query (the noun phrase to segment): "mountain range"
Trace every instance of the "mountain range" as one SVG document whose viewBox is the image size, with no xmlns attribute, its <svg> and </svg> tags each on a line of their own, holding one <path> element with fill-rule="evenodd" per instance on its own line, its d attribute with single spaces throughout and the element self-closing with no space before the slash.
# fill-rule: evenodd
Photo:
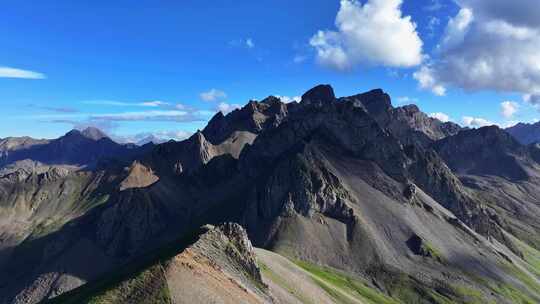
<svg viewBox="0 0 540 304">
<path fill-rule="evenodd" d="M 261 101 L 252 101 L 226 115 L 219 111 L 203 129 L 183 141 L 139 146 L 117 144 L 96 128 L 70 132 L 57 139 L 8 138 L 0 140 L 0 303 L 268 303 L 540 303 L 540 147 L 511 129 L 504 130 L 494 126 L 468 130 L 430 117 L 414 105 L 393 107 L 390 96 L 380 89 L 345 97 L 336 97 L 330 85 L 319 85 L 306 92 L 299 102 L 285 103 L 273 95 Z"/>
<path fill-rule="evenodd" d="M 529 144 L 538 143 L 540 142 L 540 122 L 531 124 L 525 123 L 519 123 L 513 126 L 506 129 L 506 131 L 516 138 L 520 142 L 525 145 Z"/>
</svg>

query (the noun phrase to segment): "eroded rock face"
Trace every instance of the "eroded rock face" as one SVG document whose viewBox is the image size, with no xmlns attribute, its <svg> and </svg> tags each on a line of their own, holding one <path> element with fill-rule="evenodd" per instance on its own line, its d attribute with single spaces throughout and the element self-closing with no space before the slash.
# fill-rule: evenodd
<svg viewBox="0 0 540 304">
<path fill-rule="evenodd" d="M 247 233 L 243 227 L 236 223 L 227 222 L 216 227 L 211 227 L 207 233 L 201 237 L 200 242 L 216 242 L 215 238 L 223 238 L 219 235 L 221 234 L 226 237 L 227 244 L 224 251 L 227 255 L 241 265 L 244 271 L 245 271 L 260 284 L 263 285 L 262 279 L 259 267 L 257 266 L 255 253 L 251 242 L 248 237 Z"/>
<path fill-rule="evenodd" d="M 339 99 L 342 101 L 353 103 L 367 111 L 382 127 L 387 129 L 404 144 L 412 144 L 424 146 L 429 146 L 432 142 L 458 133 L 462 129 L 459 125 L 449 122 L 442 122 L 436 119 L 430 117 L 424 113 L 415 105 L 408 105 L 401 107 L 394 108 L 391 103 L 390 96 L 380 89 L 376 89 L 365 93 Z"/>
<path fill-rule="evenodd" d="M 285 118 L 288 114 L 288 105 L 282 102 L 276 97 L 271 96 L 259 102 L 255 101 L 251 101 L 245 106 L 240 109 L 237 109 L 225 116 L 222 112 L 218 112 L 209 122 L 202 132 L 207 139 L 213 144 L 217 145 L 222 143 L 230 137 L 235 132 L 240 131 L 249 132 L 253 134 L 258 134 L 266 130 L 278 126 Z"/>
<path fill-rule="evenodd" d="M 528 175 L 524 166 L 528 164 L 533 165 L 534 161 L 530 160 L 530 156 L 526 148 L 522 146 L 513 138 L 507 133 L 496 126 L 490 126 L 472 130 L 465 130 L 454 136 L 448 137 L 437 142 L 434 147 L 438 153 L 445 161 L 452 170 L 460 174 L 495 175 L 506 177 L 512 179 L 526 179 Z"/>
</svg>

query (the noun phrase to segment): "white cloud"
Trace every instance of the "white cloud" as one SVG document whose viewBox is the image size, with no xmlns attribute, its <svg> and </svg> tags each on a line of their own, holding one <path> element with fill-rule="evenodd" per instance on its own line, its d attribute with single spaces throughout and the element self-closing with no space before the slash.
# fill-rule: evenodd
<svg viewBox="0 0 540 304">
<path fill-rule="evenodd" d="M 540 26 L 540 13 L 537 0 L 455 0 L 460 7 L 458 14 L 449 20 L 445 32 L 433 57 L 430 61 L 430 71 L 431 83 L 443 87 L 456 87 L 471 91 L 491 90 L 507 92 L 517 92 L 525 94 L 540 94 Z M 417 78 L 422 88 L 432 90 L 433 86 L 426 86 Z M 418 73 L 423 73 L 421 68 Z"/>
<path fill-rule="evenodd" d="M 401 8 L 402 0 L 369 0 L 364 4 L 354 0 L 341 0 L 339 9 L 335 22 L 338 31 L 319 31 L 310 39 L 310 45 L 315 48 L 318 62 L 325 66 L 339 70 L 347 70 L 359 64 L 380 65 L 391 67 L 409 67 L 419 65 L 422 61 L 422 42 L 416 30 L 416 24 L 412 21 L 410 16 L 402 16 Z"/>
<path fill-rule="evenodd" d="M 519 106 L 516 102 L 510 101 L 505 101 L 500 104 L 501 110 L 501 114 L 504 118 L 509 119 L 513 117 L 514 115 L 518 110 Z"/>
<path fill-rule="evenodd" d="M 255 47 L 255 45 L 252 39 L 251 38 L 247 38 L 245 44 L 246 42 L 246 47 L 250 49 Z"/>
<path fill-rule="evenodd" d="M 430 66 L 424 65 L 417 71 L 413 73 L 413 78 L 417 80 L 419 84 L 420 88 L 430 90 L 437 96 L 444 96 L 446 93 L 446 88 L 440 83 L 436 80 L 434 74 L 434 70 Z"/>
<path fill-rule="evenodd" d="M 0 78 L 10 78 L 31 79 L 45 79 L 46 77 L 44 74 L 37 72 L 26 70 L 9 67 L 4 66 L 0 66 Z"/>
<path fill-rule="evenodd" d="M 472 117 L 468 116 L 466 116 L 462 117 L 463 126 L 475 128 L 493 125 L 495 125 L 494 123 L 490 121 L 483 118 Z"/>
<path fill-rule="evenodd" d="M 201 100 L 209 102 L 212 102 L 225 99 L 226 97 L 227 99 L 227 94 L 223 91 L 216 89 L 212 88 L 212 89 L 206 92 L 203 92 L 199 95 Z"/>
<path fill-rule="evenodd" d="M 466 8 L 462 8 L 455 17 L 449 19 L 440 47 L 445 49 L 449 49 L 456 46 L 463 42 L 464 39 L 474 18 L 472 10 Z"/>
<path fill-rule="evenodd" d="M 440 120 L 442 122 L 449 122 L 451 120 L 449 116 L 449 115 L 446 114 L 441 112 L 435 112 L 437 113 L 432 113 L 428 115 L 431 117 Z"/>
<path fill-rule="evenodd" d="M 217 110 L 223 112 L 221 113 L 226 114 L 236 109 L 240 108 L 242 107 L 238 104 L 230 104 L 223 102 L 222 102 L 217 106 Z"/>
<path fill-rule="evenodd" d="M 295 102 L 299 102 L 301 101 L 301 97 L 299 96 L 290 97 L 288 96 L 284 96 L 276 95 L 276 97 L 280 99 L 282 102 L 286 103 Z"/>
</svg>

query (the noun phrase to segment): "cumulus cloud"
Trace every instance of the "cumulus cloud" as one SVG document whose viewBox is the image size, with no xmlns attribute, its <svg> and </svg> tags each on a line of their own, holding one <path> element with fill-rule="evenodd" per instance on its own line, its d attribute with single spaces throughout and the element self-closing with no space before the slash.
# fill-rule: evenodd
<svg viewBox="0 0 540 304">
<path fill-rule="evenodd" d="M 204 101 L 211 102 L 222 100 L 226 98 L 227 98 L 227 94 L 224 91 L 212 88 L 209 91 L 200 93 L 200 99 Z"/>
<path fill-rule="evenodd" d="M 510 23 L 521 26 L 536 27 L 540 26 L 540 10 L 537 9 L 538 1 L 534 0 L 515 0 L 511 1 L 507 0 L 456 0 L 463 7 L 469 7 L 475 11 L 477 15 L 481 16 L 483 18 L 498 19 Z"/>
<path fill-rule="evenodd" d="M 339 70 L 347 70 L 357 65 L 381 65 L 389 67 L 409 67 L 419 65 L 422 61 L 422 42 L 416 30 L 416 24 L 412 21 L 410 16 L 403 16 L 401 9 L 402 0 L 369 0 L 364 4 L 354 0 L 341 0 L 335 22 L 337 31 L 318 31 L 310 40 L 310 45 L 315 48 L 317 61 L 322 65 Z"/>
<path fill-rule="evenodd" d="M 418 71 L 413 73 L 413 78 L 417 80 L 421 89 L 431 90 L 435 95 L 440 96 L 444 96 L 446 93 L 446 87 L 441 84 L 436 78 L 436 75 L 434 75 L 434 71 L 429 65 L 422 66 Z"/>
<path fill-rule="evenodd" d="M 246 42 L 246 47 L 250 49 L 255 47 L 255 45 L 252 39 L 251 38 L 247 38 L 245 44 Z"/>
<path fill-rule="evenodd" d="M 236 109 L 241 108 L 241 105 L 237 104 L 231 104 L 223 102 L 222 102 L 217 106 L 217 110 L 223 112 L 221 113 L 226 114 Z"/>
<path fill-rule="evenodd" d="M 537 0 L 518 0 L 514 1 L 500 0 L 457 0 L 460 9 L 457 15 L 449 20 L 444 34 L 432 59 L 417 72 L 417 78 L 421 88 L 432 90 L 436 87 L 443 88 L 451 86 L 471 91 L 490 90 L 509 92 L 518 92 L 526 94 L 540 94 L 540 26 L 540 13 Z M 424 80 L 427 74 L 429 78 L 428 85 Z"/>
<path fill-rule="evenodd" d="M 515 102 L 511 101 L 505 101 L 500 104 L 501 110 L 501 114 L 504 118 L 509 119 L 513 117 L 514 115 L 518 110 L 519 106 L 520 105 Z"/>
<path fill-rule="evenodd" d="M 43 74 L 38 72 L 20 69 L 4 66 L 0 66 L 0 78 L 9 78 L 30 79 L 44 79 L 47 77 Z"/>
<path fill-rule="evenodd" d="M 429 114 L 430 117 L 437 119 L 442 122 L 449 122 L 451 120 L 449 116 L 449 115 L 446 114 L 441 112 L 437 112 Z"/>
<path fill-rule="evenodd" d="M 490 121 L 483 118 L 473 117 L 467 116 L 463 116 L 462 119 L 463 125 L 467 127 L 477 128 L 486 126 L 495 125 L 494 123 Z"/>
<path fill-rule="evenodd" d="M 280 99 L 282 102 L 286 103 L 295 102 L 299 102 L 301 101 L 301 97 L 299 96 L 290 97 L 288 96 L 284 96 L 276 95 L 276 97 Z"/>
</svg>

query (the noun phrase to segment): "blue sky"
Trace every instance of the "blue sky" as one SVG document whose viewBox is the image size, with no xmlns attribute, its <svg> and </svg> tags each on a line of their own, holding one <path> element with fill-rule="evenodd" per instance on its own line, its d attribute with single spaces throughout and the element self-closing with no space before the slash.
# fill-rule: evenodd
<svg viewBox="0 0 540 304">
<path fill-rule="evenodd" d="M 482 7 L 483 0 L 453 0 L 279 1 L 212 1 L 16 1 L 5 3 L 0 11 L 0 108 L 0 137 L 27 135 L 42 138 L 58 137 L 72 128 L 95 124 L 120 140 L 132 140 L 152 132 L 163 137 L 180 138 L 203 127 L 208 119 L 218 110 L 228 111 L 253 99 L 261 99 L 271 94 L 294 98 L 318 83 L 331 83 L 339 97 L 381 87 L 391 95 L 395 105 L 415 103 L 426 113 L 439 113 L 438 117 L 474 127 L 494 122 L 503 126 L 520 121 L 531 122 L 540 117 L 537 108 L 540 61 L 528 52 L 539 40 L 535 31 L 539 28 L 534 15 L 520 24 L 514 24 L 513 17 L 504 15 L 504 8 Z M 504 43 L 522 43 L 513 52 L 531 61 L 497 60 L 506 56 L 505 50 L 490 49 L 498 56 L 493 60 L 484 60 L 488 54 L 474 46 L 483 30 Z M 526 13 L 533 0 L 517 0 Z M 502 63 L 523 69 L 506 69 Z M 470 60 L 463 69 L 463 58 Z"/>
</svg>

